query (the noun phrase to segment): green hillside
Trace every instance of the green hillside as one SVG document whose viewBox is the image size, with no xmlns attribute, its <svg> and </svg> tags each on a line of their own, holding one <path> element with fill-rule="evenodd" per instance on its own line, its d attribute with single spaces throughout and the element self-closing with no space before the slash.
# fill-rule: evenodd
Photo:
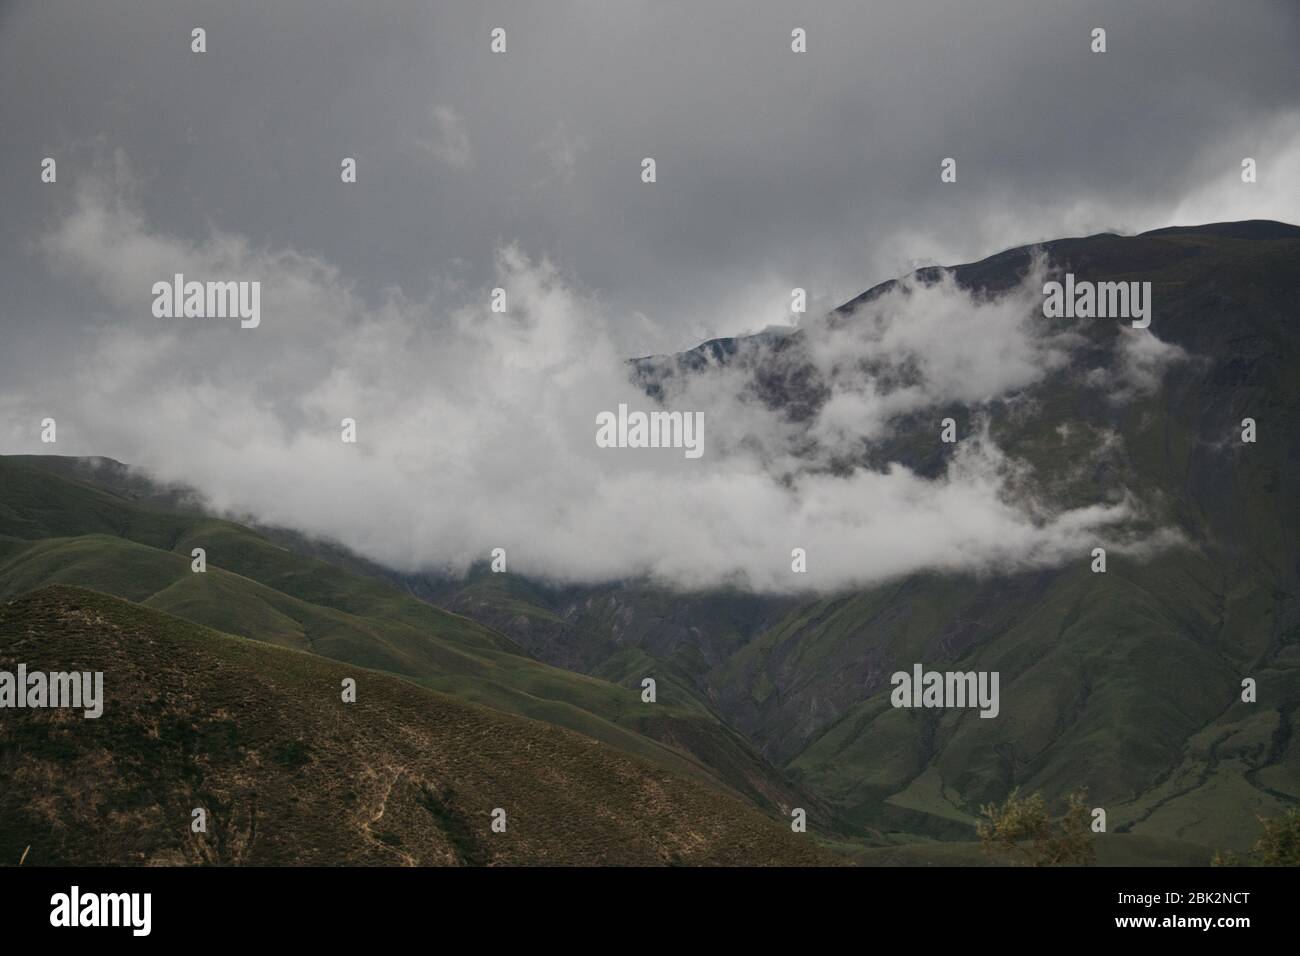
<svg viewBox="0 0 1300 956">
<path fill-rule="evenodd" d="M 81 479 L 60 459 L 0 457 L 0 601 L 52 583 L 87 587 L 153 607 L 218 630 L 398 674 L 457 697 L 576 730 L 679 772 L 733 791 L 778 812 L 792 805 L 817 805 L 797 791 L 740 736 L 725 728 L 690 695 L 675 696 L 668 681 L 653 705 L 641 702 L 639 680 L 627 687 L 535 661 L 511 641 L 484 626 L 408 596 L 389 584 L 289 550 L 238 524 L 132 499 Z M 195 546 L 206 549 L 208 570 L 201 574 L 192 572 L 190 554 Z"/>
<path fill-rule="evenodd" d="M 945 408 L 967 428 L 978 414 L 1000 448 L 1019 463 L 1013 490 L 1043 512 L 1129 498 L 1143 507 L 1128 529 L 1133 543 L 1173 535 L 1149 555 L 1110 551 L 1105 574 L 1090 570 L 1092 540 L 1080 540 L 1074 562 L 975 575 L 923 573 L 814 599 L 754 596 L 735 591 L 676 594 L 637 581 L 561 588 L 479 568 L 462 582 L 391 572 L 329 543 L 206 517 L 178 489 L 161 489 L 117 464 L 0 457 L 0 600 L 57 582 L 95 588 L 225 632 L 401 675 L 453 697 L 572 729 L 668 771 L 744 797 L 780 818 L 792 805 L 808 808 L 816 838 L 858 862 L 884 865 L 997 863 L 972 843 L 979 808 L 1019 787 L 1056 801 L 1081 788 L 1108 817 L 1096 858 L 1104 865 L 1199 863 L 1217 850 L 1247 851 L 1267 818 L 1300 804 L 1300 760 L 1294 730 L 1300 682 L 1300 229 L 1274 223 L 1230 223 L 1125 237 L 1102 235 L 1013 250 L 950 270 L 961 286 L 981 295 L 1018 285 L 1039 253 L 1056 269 L 1088 277 L 1151 282 L 1158 305 L 1151 331 L 1185 352 L 1147 392 L 1116 395 L 1117 322 L 1093 319 L 1068 328 L 1077 337 L 1070 366 L 1011 397 L 972 408 Z M 775 339 L 725 340 L 641 368 L 707 375 L 717 363 L 744 362 L 757 393 L 776 407 L 816 407 L 816 372 L 801 366 L 801 332 Z M 888 677 L 919 662 L 928 669 L 998 671 L 1002 712 L 992 721 L 968 711 L 894 709 Z M 897 421 L 890 437 L 862 451 L 866 468 L 897 462 L 923 475 L 940 475 L 951 452 L 920 419 Z M 207 548 L 209 572 L 189 572 L 190 548 Z M 657 681 L 658 704 L 640 702 L 641 679 Z M 1255 418 L 1260 440 L 1241 443 L 1241 420 Z M 1244 678 L 1257 682 L 1257 700 L 1241 701 Z M 848 305 L 829 321 L 854 321 Z M 868 303 L 892 282 L 854 300 Z"/>
<path fill-rule="evenodd" d="M 806 600 L 665 594 L 641 583 L 556 591 L 483 574 L 436 591 L 438 603 L 489 623 L 548 661 L 562 644 L 565 664 L 600 674 L 609 655 L 633 647 L 680 668 L 717 713 L 828 804 L 847 838 L 875 845 L 875 860 L 901 858 L 887 843 L 915 839 L 930 861 L 945 852 L 931 840 L 970 841 L 979 807 L 1018 786 L 1056 798 L 1081 787 L 1107 812 L 1109 832 L 1144 839 L 1152 860 L 1204 858 L 1205 847 L 1245 850 L 1260 831 L 1258 820 L 1300 802 L 1300 761 L 1292 731 L 1300 689 L 1300 229 L 1275 223 L 1234 223 L 1126 237 L 1103 235 L 1017 249 L 951 270 L 961 286 L 991 295 L 1019 283 L 1040 251 L 1060 273 L 1152 283 L 1157 310 L 1151 331 L 1189 356 L 1167 369 L 1155 391 L 1116 398 L 1105 376 L 1120 329 L 1114 320 L 1074 323 L 1079 340 L 1072 366 L 1004 402 L 943 410 L 967 424 L 978 411 L 1001 449 L 1029 466 L 1016 491 L 1048 507 L 1081 506 L 1132 492 L 1147 509 L 1132 531 L 1139 539 L 1162 527 L 1182 535 L 1183 544 L 1140 558 L 1111 552 L 1104 575 L 1089 570 L 1092 541 L 1079 541 L 1079 560 L 1064 567 L 986 575 L 918 574 L 859 591 Z M 919 661 L 928 668 L 1000 671 L 1002 712 L 996 721 L 958 712 L 896 710 L 888 704 L 889 674 Z M 934 442 L 929 411 L 918 421 L 900 420 L 891 438 L 864 451 L 864 464 L 900 463 L 923 474 L 939 474 L 949 451 Z M 800 381 L 798 332 L 773 347 L 758 339 L 709 343 L 710 362 L 744 362 L 758 383 L 769 364 L 787 381 Z M 1263 436 L 1253 445 L 1239 441 L 1242 418 L 1255 417 Z M 773 396 L 776 405 L 817 404 L 817 391 Z M 852 322 L 852 308 L 893 286 L 889 282 L 849 303 L 833 321 Z M 708 375 L 710 363 L 678 356 L 678 372 Z M 1245 676 L 1259 682 L 1257 703 L 1239 701 Z M 510 590 L 509 616 L 492 593 Z M 1118 857 L 1136 863 L 1145 850 Z"/>
<path fill-rule="evenodd" d="M 386 674 L 212 631 L 151 609 L 78 588 L 55 585 L 0 606 L 0 669 L 102 671 L 105 709 L 97 720 L 61 708 L 11 710 L 0 724 L 0 763 L 7 785 L 0 789 L 0 860 L 15 861 L 26 851 L 26 865 L 221 864 L 268 865 L 806 865 L 836 862 L 811 840 L 736 799 L 579 734 L 469 704 Z M 340 699 L 344 677 L 358 684 L 355 704 Z M 206 833 L 191 831 L 195 808 L 207 811 Z M 505 810 L 506 832 L 492 831 L 492 812 Z"/>
</svg>

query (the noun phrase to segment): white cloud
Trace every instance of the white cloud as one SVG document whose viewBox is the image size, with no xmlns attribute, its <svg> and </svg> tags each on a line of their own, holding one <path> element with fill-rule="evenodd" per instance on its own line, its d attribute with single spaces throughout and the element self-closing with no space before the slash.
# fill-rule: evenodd
<svg viewBox="0 0 1300 956">
<path fill-rule="evenodd" d="M 1126 402 L 1139 395 L 1151 393 L 1157 389 L 1167 369 L 1173 364 L 1189 360 L 1191 356 L 1183 349 L 1175 344 L 1165 342 L 1148 332 L 1120 326 L 1115 351 L 1115 363 L 1110 367 L 1101 367 L 1090 370 L 1087 380 L 1090 385 L 1105 390 L 1112 402 Z"/>
<path fill-rule="evenodd" d="M 963 440 L 945 475 L 931 481 L 905 469 L 827 471 L 820 466 L 890 432 L 892 417 L 949 400 L 977 406 L 1030 386 L 1064 367 L 1072 340 L 1037 321 L 1039 275 L 998 300 L 973 299 L 948 280 L 929 287 L 907 282 L 835 329 L 814 322 L 800 335 L 828 399 L 807 422 L 793 422 L 756 399 L 753 372 L 740 363 L 670 384 L 670 407 L 705 412 L 705 457 L 688 462 L 679 451 L 598 449 L 594 416 L 621 403 L 648 409 L 649 401 L 634 383 L 601 302 L 549 262 L 507 245 L 497 254 L 495 283 L 508 290 L 509 312 L 491 313 L 486 290 L 448 291 L 413 300 L 396 290 L 380 303 L 365 303 L 339 271 L 313 255 L 258 248 L 238 236 L 214 235 L 195 243 L 160 234 L 111 187 L 90 183 L 42 245 L 63 275 L 88 279 L 117 317 L 45 372 L 60 381 L 60 454 L 109 455 L 201 489 L 216 507 L 337 539 L 374 559 L 403 569 L 436 568 L 459 572 L 503 546 L 515 571 L 562 581 L 599 581 L 646 575 L 684 589 L 731 583 L 766 592 L 859 585 L 922 569 L 1003 570 L 1076 559 L 1099 542 L 1125 545 L 1122 524 L 1141 510 L 1132 497 L 1061 512 L 1007 493 L 1019 469 L 982 433 Z M 211 320 L 155 320 L 148 309 L 151 283 L 174 273 L 262 281 L 262 327 L 252 331 Z M 50 411 L 0 383 L 0 410 L 8 451 L 48 453 L 26 425 Z M 798 546 L 810 554 L 807 576 L 790 574 L 790 551 Z M 342 444 L 338 425 L 345 416 L 357 419 L 359 444 Z"/>
</svg>

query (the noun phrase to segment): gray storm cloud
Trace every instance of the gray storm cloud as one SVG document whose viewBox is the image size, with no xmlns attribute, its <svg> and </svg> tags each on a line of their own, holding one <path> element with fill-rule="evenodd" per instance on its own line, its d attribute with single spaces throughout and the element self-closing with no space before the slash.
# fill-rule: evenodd
<svg viewBox="0 0 1300 956">
<path fill-rule="evenodd" d="M 83 183 L 73 206 L 40 242 L 54 272 L 92 286 L 114 318 L 50 361 L 61 385 L 54 399 L 0 388 L 0 420 L 8 423 L 6 450 L 43 453 L 34 425 L 48 414 L 60 423 L 59 453 L 121 457 L 158 478 L 196 486 L 214 508 L 336 539 L 389 566 L 459 573 L 504 546 L 515 571 L 571 583 L 646 576 L 674 588 L 732 584 L 762 592 L 852 586 L 920 569 L 1004 570 L 1059 562 L 1098 540 L 1124 547 L 1122 525 L 1141 511 L 1132 497 L 1054 513 L 1008 492 L 1017 470 L 985 433 L 966 438 L 941 478 L 926 479 L 899 465 L 831 473 L 822 466 L 888 434 L 895 417 L 952 400 L 976 407 L 1040 382 L 1066 365 L 1072 337 L 1047 328 L 1041 317 L 1041 267 L 1000 299 L 972 298 L 948 280 L 926 286 L 907 280 L 842 323 L 813 322 L 801 334 L 828 396 L 811 422 L 794 423 L 750 395 L 749 370 L 727 364 L 676 380 L 667 391 L 666 407 L 705 414 L 705 456 L 694 462 L 673 449 L 601 449 L 594 443 L 596 415 L 618 407 L 653 408 L 607 330 L 610 321 L 599 298 L 549 262 L 508 244 L 496 252 L 494 283 L 507 291 L 507 312 L 492 312 L 488 288 L 442 290 L 418 301 L 392 289 L 377 303 L 361 298 L 340 270 L 312 255 L 262 247 L 228 233 L 191 241 L 159 233 L 134 203 L 130 177 L 120 161 L 113 175 Z M 256 279 L 263 284 L 263 324 L 253 331 L 221 318 L 155 319 L 149 309 L 151 285 L 175 273 Z M 799 546 L 815 557 L 802 580 L 790 574 L 790 551 Z M 339 439 L 345 417 L 357 422 L 357 444 Z M 1135 365 L 1146 383 L 1153 361 Z"/>
<path fill-rule="evenodd" d="M 926 567 L 977 569 L 1052 562 L 1142 511 L 1131 497 L 1064 514 L 1007 491 L 1023 470 L 976 427 L 938 480 L 895 468 L 843 470 L 865 443 L 887 439 L 896 417 L 950 402 L 974 408 L 1069 370 L 1070 339 L 1031 320 L 1032 281 L 997 302 L 974 302 L 947 284 L 889 295 L 842 327 L 807 327 L 802 342 L 827 394 L 810 419 L 792 423 L 755 401 L 744 369 L 719 368 L 670 388 L 671 404 L 706 413 L 705 457 L 597 449 L 594 415 L 647 400 L 628 378 L 628 356 L 674 353 L 707 339 L 789 322 L 790 289 L 807 288 L 812 317 L 915 265 L 969 261 L 1014 245 L 1074 235 L 1246 218 L 1300 219 L 1300 100 L 1294 79 L 1300 12 L 1292 0 L 1170 0 L 1027 4 L 1019 0 L 630 3 L 256 2 L 16 0 L 0 5 L 0 289 L 0 452 L 49 452 L 35 440 L 41 417 L 59 419 L 59 453 L 111 456 L 201 488 L 216 506 L 335 538 L 394 566 L 462 569 L 497 546 L 509 548 L 512 568 L 572 581 L 650 575 L 679 586 L 731 582 L 762 591 L 788 588 L 790 548 L 808 549 L 808 584 L 835 588 Z M 179 272 L 191 278 L 261 280 L 263 322 L 257 330 L 150 316 L 149 288 Z M 1153 388 L 1178 354 L 1152 336 L 1121 332 L 1114 362 L 1090 380 L 1120 402 Z M 487 308 L 493 286 L 510 291 L 505 315 Z M 358 444 L 338 441 L 342 418 L 358 420 Z M 58 183 L 39 182 L 42 158 L 58 159 Z M 507 54 L 487 48 L 494 27 L 509 31 Z M 808 53 L 790 52 L 792 27 L 807 29 Z M 957 182 L 939 182 L 943 157 L 958 160 Z M 190 52 L 193 27 L 207 29 L 207 53 Z M 638 179 L 644 156 L 659 164 L 654 185 Z M 357 160 L 357 182 L 340 183 L 342 158 Z M 1258 161 L 1258 182 L 1240 181 L 1242 158 Z M 1096 26 L 1108 31 L 1106 54 L 1088 49 Z M 960 337 L 975 320 L 989 335 Z"/>
<path fill-rule="evenodd" d="M 1028 4 L 1020 0 L 823 0 L 712 0 L 708 4 L 507 0 L 489 3 L 137 0 L 95 5 L 75 0 L 14 0 L 0 5 L 0 209 L 0 283 L 6 295 L 0 377 L 35 369 L 49 344 L 81 337 L 98 304 L 75 285 L 52 282 L 31 247 L 99 153 L 124 148 L 145 182 L 141 206 L 164 231 L 196 242 L 216 229 L 269 247 L 305 250 L 337 265 L 367 298 L 393 286 L 422 292 L 432 279 L 489 285 L 496 248 L 513 241 L 577 273 L 608 302 L 612 336 L 627 355 L 676 351 L 708 338 L 786 321 L 790 287 L 807 287 L 816 306 L 834 307 L 875 282 L 921 264 L 969 261 L 1008 246 L 1066 236 L 1245 218 L 1300 219 L 1300 98 L 1294 76 L 1300 9 L 1292 0 L 1106 0 Z M 59 161 L 59 185 L 42 186 L 36 176 L 45 155 Z M 1237 173 L 1244 156 L 1259 160 L 1259 182 L 1244 187 Z M 358 159 L 358 181 L 344 189 L 337 172 L 344 156 Z M 489 31 L 508 29 L 508 53 L 489 53 Z M 208 29 L 208 53 L 190 53 L 190 29 Z M 644 156 L 658 159 L 659 182 L 639 183 Z M 943 157 L 958 160 L 957 183 L 938 181 Z M 808 30 L 808 53 L 789 51 L 794 26 Z M 1108 30 L 1108 52 L 1089 51 L 1091 30 Z"/>
</svg>

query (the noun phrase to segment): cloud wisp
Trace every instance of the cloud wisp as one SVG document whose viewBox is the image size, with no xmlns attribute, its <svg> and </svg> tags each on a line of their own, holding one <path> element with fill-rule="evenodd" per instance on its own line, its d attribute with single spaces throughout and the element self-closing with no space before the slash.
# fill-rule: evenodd
<svg viewBox="0 0 1300 956">
<path fill-rule="evenodd" d="M 863 449 L 889 439 L 904 417 L 954 402 L 974 409 L 1021 392 L 1066 368 L 1077 337 L 1041 320 L 1041 264 L 1017 288 L 995 299 L 973 297 L 948 279 L 929 284 L 906 280 L 844 321 L 809 323 L 788 352 L 811 371 L 818 396 L 801 418 L 762 399 L 751 362 L 719 364 L 666 383 L 664 407 L 705 415 L 705 454 L 695 461 L 668 449 L 596 447 L 596 416 L 620 406 L 654 409 L 610 329 L 613 324 L 601 299 L 549 261 L 507 244 L 495 256 L 496 285 L 507 293 L 505 312 L 493 311 L 490 290 L 440 289 L 419 299 L 392 289 L 378 302 L 364 300 L 342 271 L 319 257 L 218 232 L 190 241 L 153 229 L 120 173 L 83 183 L 72 206 L 40 242 L 44 257 L 56 274 L 87 283 L 104 306 L 99 322 L 43 372 L 48 388 L 0 387 L 3 451 L 112 456 L 203 492 L 214 509 L 331 538 L 393 568 L 458 573 L 505 547 L 512 571 L 564 583 L 646 578 L 680 590 L 729 585 L 763 593 L 849 588 L 924 569 L 1003 572 L 1079 559 L 1099 542 L 1125 547 L 1124 523 L 1141 514 L 1140 502 L 1123 493 L 1082 508 L 1054 509 L 1011 492 L 1019 469 L 978 426 L 958 444 L 941 475 L 925 477 L 897 463 L 871 468 L 861 461 Z M 250 330 L 216 319 L 156 319 L 149 309 L 151 284 L 174 274 L 259 280 L 263 289 L 261 326 Z M 1132 374 L 1135 393 L 1160 373 L 1159 347 L 1123 345 L 1112 374 Z M 57 448 L 40 444 L 34 424 L 49 415 L 60 422 Z M 791 551 L 808 553 L 807 574 L 791 574 Z M 356 421 L 356 444 L 340 438 L 344 418 Z"/>
</svg>

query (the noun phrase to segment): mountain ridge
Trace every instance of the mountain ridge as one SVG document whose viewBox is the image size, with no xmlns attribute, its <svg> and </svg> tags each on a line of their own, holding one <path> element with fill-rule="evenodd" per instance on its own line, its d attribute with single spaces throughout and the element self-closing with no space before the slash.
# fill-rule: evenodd
<svg viewBox="0 0 1300 956">
<path fill-rule="evenodd" d="M 1100 489 L 1145 488 L 1151 509 L 1147 527 L 1176 530 L 1184 542 L 1143 560 L 1112 553 L 1104 575 L 1088 569 L 1092 542 L 1082 542 L 1076 563 L 990 576 L 926 571 L 831 594 L 754 597 L 732 589 L 676 595 L 643 580 L 561 587 L 476 567 L 464 581 L 392 572 L 289 532 L 275 541 L 360 574 L 368 574 L 506 637 L 531 657 L 621 686 L 634 704 L 637 673 L 653 668 L 679 706 L 726 729 L 683 749 L 730 781 L 750 779 L 748 795 L 780 811 L 798 800 L 861 860 L 942 859 L 945 849 L 919 850 L 936 839 L 951 846 L 951 860 L 966 863 L 978 808 L 1020 787 L 1057 799 L 1081 787 L 1109 814 L 1111 836 L 1129 838 L 1124 860 L 1206 860 L 1213 849 L 1246 850 L 1258 833 L 1257 819 L 1300 803 L 1300 749 L 1292 733 L 1300 692 L 1300 525 L 1295 493 L 1300 477 L 1300 228 L 1264 220 L 1161 229 L 1128 237 L 1108 233 L 1016 247 L 970 264 L 917 270 L 913 280 L 928 284 L 947 272 L 964 289 L 992 296 L 1020 284 L 1037 255 L 1056 271 L 1153 283 L 1160 305 L 1150 332 L 1186 351 L 1152 389 L 1119 402 L 1086 371 L 1105 367 L 1119 329 L 1113 319 L 1079 326 L 1081 363 L 1021 391 L 1017 405 L 993 400 L 980 409 L 992 440 L 1033 476 L 1022 490 L 1073 507 L 1095 501 Z M 743 362 L 762 401 L 793 416 L 816 414 L 816 380 L 800 374 L 801 333 L 709 341 L 679 355 L 631 361 L 652 397 L 666 375 L 706 374 L 716 363 Z M 916 663 L 938 668 L 997 670 L 1003 674 L 1003 713 L 990 722 L 966 714 L 899 710 L 888 706 L 888 674 Z M 968 427 L 971 408 L 927 409 L 863 452 L 863 468 L 895 462 L 927 478 L 942 475 L 949 459 L 925 423 L 943 412 Z M 872 287 L 832 313 L 829 321 L 851 321 L 851 314 L 898 285 L 895 279 Z M 17 545 L 0 536 L 0 594 Z M 789 788 L 748 764 L 747 747 L 774 766 Z M 1259 419 L 1262 441 L 1242 444 L 1240 421 Z M 1238 699 L 1246 677 L 1258 682 L 1258 704 Z M 684 723 L 655 731 L 674 746 Z M 108 476 L 130 490 L 131 476 Z"/>
</svg>

